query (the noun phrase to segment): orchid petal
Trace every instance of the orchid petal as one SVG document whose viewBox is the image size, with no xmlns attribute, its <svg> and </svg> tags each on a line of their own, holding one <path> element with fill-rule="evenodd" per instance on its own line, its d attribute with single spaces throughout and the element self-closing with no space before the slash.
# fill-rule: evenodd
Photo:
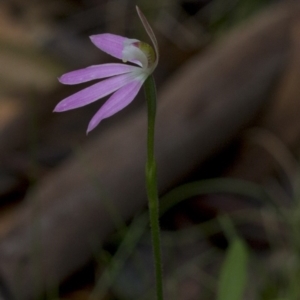
<svg viewBox="0 0 300 300">
<path fill-rule="evenodd" d="M 141 42 L 136 39 L 131 39 L 116 35 L 112 34 L 99 34 L 97 35 L 90 36 L 91 41 L 101 50 L 106 53 L 112 56 L 122 60 L 131 62 L 136 64 L 140 66 L 143 66 L 145 62 L 145 56 L 143 52 L 137 47 L 132 44 Z M 134 47 L 135 55 L 128 55 L 126 48 L 130 48 Z M 124 49 L 125 51 L 125 58 L 124 55 Z"/>
<path fill-rule="evenodd" d="M 133 66 L 122 64 L 110 63 L 108 64 L 96 65 L 66 73 L 62 75 L 59 79 L 60 82 L 64 84 L 69 84 L 69 85 L 81 83 L 89 81 L 96 79 L 99 79 L 116 75 L 128 73 L 133 71 L 138 68 Z"/>
<path fill-rule="evenodd" d="M 66 98 L 57 104 L 54 110 L 56 112 L 60 112 L 73 109 L 87 105 L 114 92 L 135 79 L 131 73 L 128 74 L 125 74 L 116 76 L 102 81 L 84 89 Z"/>
<path fill-rule="evenodd" d="M 111 96 L 94 116 L 91 120 L 87 129 L 87 133 L 94 129 L 102 120 L 111 116 L 118 112 L 131 103 L 136 96 L 146 78 L 140 80 L 135 80 L 122 87 Z"/>
<path fill-rule="evenodd" d="M 122 59 L 122 52 L 124 47 L 124 43 L 128 38 L 123 37 L 118 35 L 110 34 L 100 34 L 96 35 L 90 36 L 91 41 L 95 44 L 94 45 L 98 47 L 99 49 L 108 54 L 119 59 Z"/>
</svg>

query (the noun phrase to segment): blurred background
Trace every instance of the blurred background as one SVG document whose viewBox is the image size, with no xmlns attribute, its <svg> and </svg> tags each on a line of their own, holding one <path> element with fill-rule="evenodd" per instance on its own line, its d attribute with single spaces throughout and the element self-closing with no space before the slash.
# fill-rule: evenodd
<svg viewBox="0 0 300 300">
<path fill-rule="evenodd" d="M 99 50 L 88 40 L 91 34 L 112 33 L 149 42 L 135 10 L 135 5 L 139 6 L 153 27 L 160 47 L 161 57 L 155 76 L 158 92 L 157 151 L 162 212 L 161 222 L 165 272 L 166 299 L 190 300 L 195 299 L 300 299 L 299 223 L 300 217 L 299 195 L 300 89 L 300 9 L 297 1 L 261 0 L 162 0 L 158 1 L 106 0 L 1 0 L 0 5 L 0 290 L 2 299 L 153 299 L 153 277 L 151 247 L 146 215 L 147 207 L 144 179 L 146 108 L 142 91 L 128 108 L 102 123 L 87 136 L 86 129 L 90 119 L 104 101 L 97 101 L 89 106 L 60 114 L 52 113 L 54 107 L 62 99 L 86 86 L 64 86 L 56 79 L 65 72 L 115 60 Z"/>
</svg>

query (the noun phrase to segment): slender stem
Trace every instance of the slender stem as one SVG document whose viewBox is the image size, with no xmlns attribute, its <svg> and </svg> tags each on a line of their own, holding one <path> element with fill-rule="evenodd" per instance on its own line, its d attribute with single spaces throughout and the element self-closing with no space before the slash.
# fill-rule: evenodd
<svg viewBox="0 0 300 300">
<path fill-rule="evenodd" d="M 148 109 L 148 125 L 147 148 L 146 180 L 149 210 L 150 224 L 151 228 L 152 242 L 153 251 L 155 267 L 156 285 L 156 290 L 157 300 L 163 300 L 163 286 L 161 252 L 160 237 L 159 214 L 159 207 L 157 187 L 157 178 L 156 165 L 154 153 L 154 144 L 155 126 L 156 104 L 156 92 L 155 83 L 152 75 L 147 78 L 144 84 L 145 96 L 147 101 Z"/>
</svg>

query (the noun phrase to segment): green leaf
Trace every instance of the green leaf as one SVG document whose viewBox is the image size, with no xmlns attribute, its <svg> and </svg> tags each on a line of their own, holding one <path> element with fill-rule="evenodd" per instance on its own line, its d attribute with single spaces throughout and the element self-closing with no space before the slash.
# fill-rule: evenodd
<svg viewBox="0 0 300 300">
<path fill-rule="evenodd" d="M 239 300 L 243 299 L 243 295 L 246 284 L 247 278 L 247 274 L 248 252 L 247 247 L 242 239 L 236 238 L 230 244 L 226 254 L 225 260 L 222 267 L 220 276 L 218 294 L 218 300 Z"/>
</svg>

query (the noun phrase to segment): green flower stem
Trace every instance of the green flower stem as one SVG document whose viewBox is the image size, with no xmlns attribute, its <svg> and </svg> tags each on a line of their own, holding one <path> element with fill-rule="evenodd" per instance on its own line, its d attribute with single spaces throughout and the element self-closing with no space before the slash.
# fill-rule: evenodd
<svg viewBox="0 0 300 300">
<path fill-rule="evenodd" d="M 160 237 L 159 214 L 159 205 L 157 187 L 157 178 L 156 165 L 154 153 L 155 120 L 156 110 L 156 89 L 154 80 L 152 75 L 147 78 L 144 84 L 145 97 L 146 97 L 148 109 L 148 124 L 147 147 L 146 179 L 147 192 L 149 209 L 150 222 L 152 239 L 152 243 L 155 266 L 156 284 L 156 288 L 157 300 L 163 300 L 163 286 L 161 252 Z"/>
</svg>

